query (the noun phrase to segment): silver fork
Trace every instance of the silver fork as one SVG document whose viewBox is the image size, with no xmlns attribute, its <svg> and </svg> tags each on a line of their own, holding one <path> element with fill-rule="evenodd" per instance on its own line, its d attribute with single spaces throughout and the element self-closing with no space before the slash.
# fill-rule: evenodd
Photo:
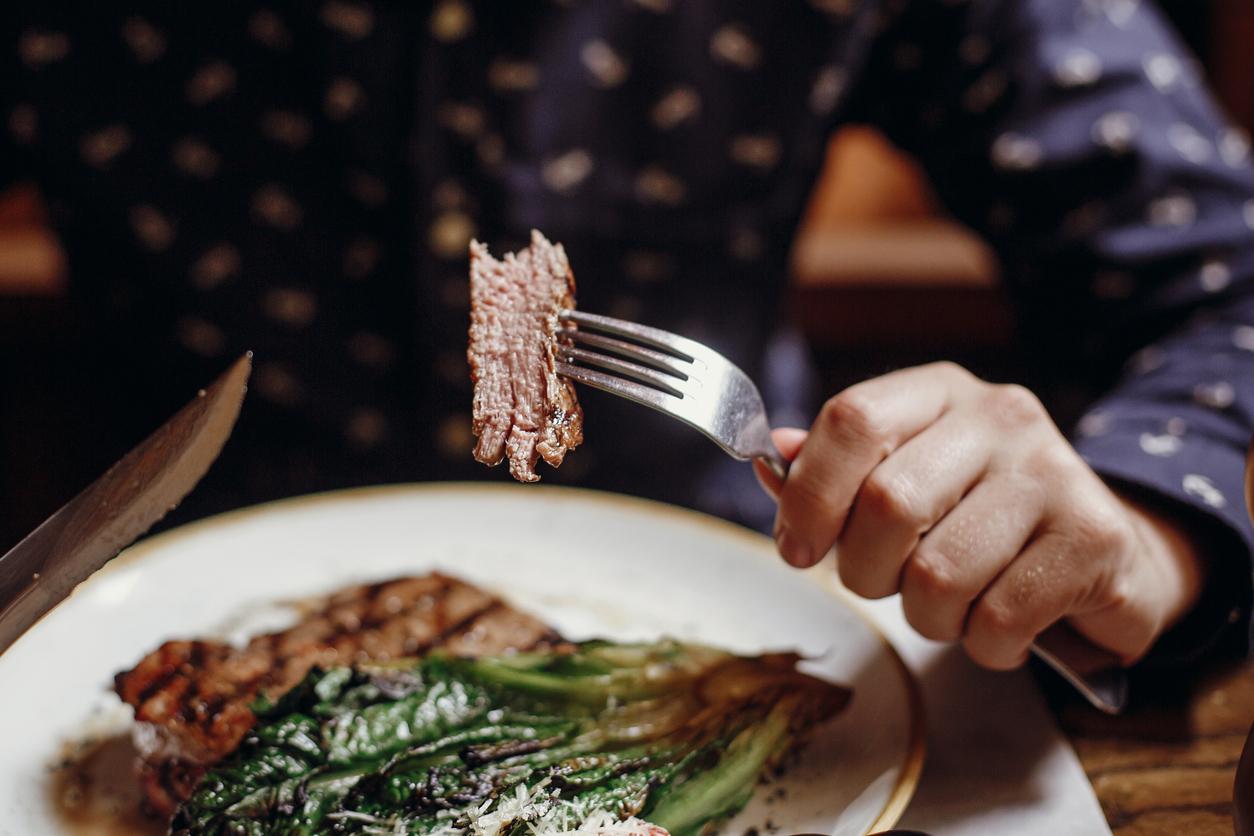
<svg viewBox="0 0 1254 836">
<path fill-rule="evenodd" d="M 558 318 L 582 327 L 561 330 L 571 344 L 561 345 L 557 372 L 563 376 L 650 407 L 697 428 L 736 460 L 761 459 L 780 479 L 786 479 L 789 465 L 772 441 L 764 404 L 757 387 L 742 370 L 706 345 L 670 332 L 615 318 L 572 310 L 561 310 Z M 1109 714 L 1119 713 L 1126 706 L 1128 695 L 1127 675 L 1114 657 L 1093 645 L 1061 621 L 1038 637 L 1031 650 L 1078 690 L 1095 707 Z"/>
<path fill-rule="evenodd" d="M 561 331 L 573 344 L 560 347 L 563 361 L 557 364 L 558 374 L 650 407 L 685 422 L 704 433 L 732 457 L 741 460 L 760 459 L 782 479 L 786 476 L 789 465 L 772 441 L 763 400 L 756 386 L 739 367 L 701 343 L 666 331 L 615 318 L 571 310 L 560 310 L 559 318 L 583 327 Z"/>
</svg>

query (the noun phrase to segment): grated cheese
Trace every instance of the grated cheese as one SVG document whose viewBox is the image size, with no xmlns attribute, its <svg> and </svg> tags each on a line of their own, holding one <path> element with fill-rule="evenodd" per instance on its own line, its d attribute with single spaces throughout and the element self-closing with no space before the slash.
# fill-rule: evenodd
<svg viewBox="0 0 1254 836">
<path fill-rule="evenodd" d="M 670 836 L 665 829 L 635 817 L 620 820 L 610 811 L 598 809 L 588 810 L 577 800 L 558 801 L 555 790 L 550 790 L 550 780 L 546 778 L 530 788 L 519 783 L 513 791 L 485 801 L 477 807 L 456 811 L 441 811 L 442 824 L 429 832 L 425 836 L 498 836 L 517 821 L 527 824 L 528 836 Z M 397 836 L 410 832 L 402 819 L 384 819 L 360 812 L 342 811 L 329 814 L 329 818 L 359 821 L 368 826 L 365 832 L 379 836 Z"/>
</svg>

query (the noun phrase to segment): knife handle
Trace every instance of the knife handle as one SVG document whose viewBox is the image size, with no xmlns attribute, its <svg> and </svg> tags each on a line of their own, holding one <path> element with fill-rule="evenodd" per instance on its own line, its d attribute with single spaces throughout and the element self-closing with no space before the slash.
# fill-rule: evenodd
<svg viewBox="0 0 1254 836">
<path fill-rule="evenodd" d="M 1096 708 L 1108 714 L 1118 714 L 1126 707 L 1128 700 L 1128 676 L 1119 657 L 1097 646 L 1064 622 L 1060 621 L 1038 636 L 1031 649 L 1033 653 L 1072 685 Z"/>
</svg>

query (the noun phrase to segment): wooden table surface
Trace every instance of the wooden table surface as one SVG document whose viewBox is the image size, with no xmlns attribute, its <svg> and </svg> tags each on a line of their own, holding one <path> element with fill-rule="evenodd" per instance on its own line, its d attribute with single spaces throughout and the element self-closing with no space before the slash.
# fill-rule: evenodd
<svg viewBox="0 0 1254 836">
<path fill-rule="evenodd" d="M 1254 720 L 1254 662 L 1211 669 L 1198 676 L 1177 676 L 1136 683 L 1134 695 L 1141 694 L 1124 716 L 1107 717 L 1091 709 L 1077 697 L 1051 685 L 1046 687 L 1049 698 L 1089 777 L 1116 836 L 1233 835 L 1232 807 L 1234 774 L 1240 753 Z"/>
</svg>

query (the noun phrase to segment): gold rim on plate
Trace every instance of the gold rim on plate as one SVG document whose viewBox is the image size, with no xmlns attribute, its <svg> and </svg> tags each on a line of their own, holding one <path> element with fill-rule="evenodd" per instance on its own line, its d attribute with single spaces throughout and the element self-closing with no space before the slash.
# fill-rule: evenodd
<svg viewBox="0 0 1254 836">
<path fill-rule="evenodd" d="M 534 486 L 465 482 L 426 482 L 368 486 L 316 493 L 276 500 L 221 513 L 162 532 L 131 546 L 94 575 L 92 579 L 133 563 L 174 541 L 225 525 L 278 510 L 330 503 L 355 502 L 379 497 L 430 493 L 445 496 L 458 493 L 481 496 L 487 493 L 517 495 L 518 491 L 563 494 L 570 498 L 615 507 L 629 506 L 651 515 L 668 517 L 707 528 L 721 536 L 751 544 L 754 552 L 775 560 L 773 543 L 764 535 L 731 522 L 697 511 L 643 498 L 588 489 L 552 485 Z M 910 714 L 907 752 L 895 785 L 884 807 L 866 833 L 871 834 L 893 827 L 903 815 L 917 788 L 925 759 L 925 722 L 923 702 L 919 683 L 890 640 L 851 594 L 840 587 L 828 573 L 818 568 L 803 573 L 805 577 L 839 599 L 877 636 L 898 668 L 906 688 Z"/>
</svg>

